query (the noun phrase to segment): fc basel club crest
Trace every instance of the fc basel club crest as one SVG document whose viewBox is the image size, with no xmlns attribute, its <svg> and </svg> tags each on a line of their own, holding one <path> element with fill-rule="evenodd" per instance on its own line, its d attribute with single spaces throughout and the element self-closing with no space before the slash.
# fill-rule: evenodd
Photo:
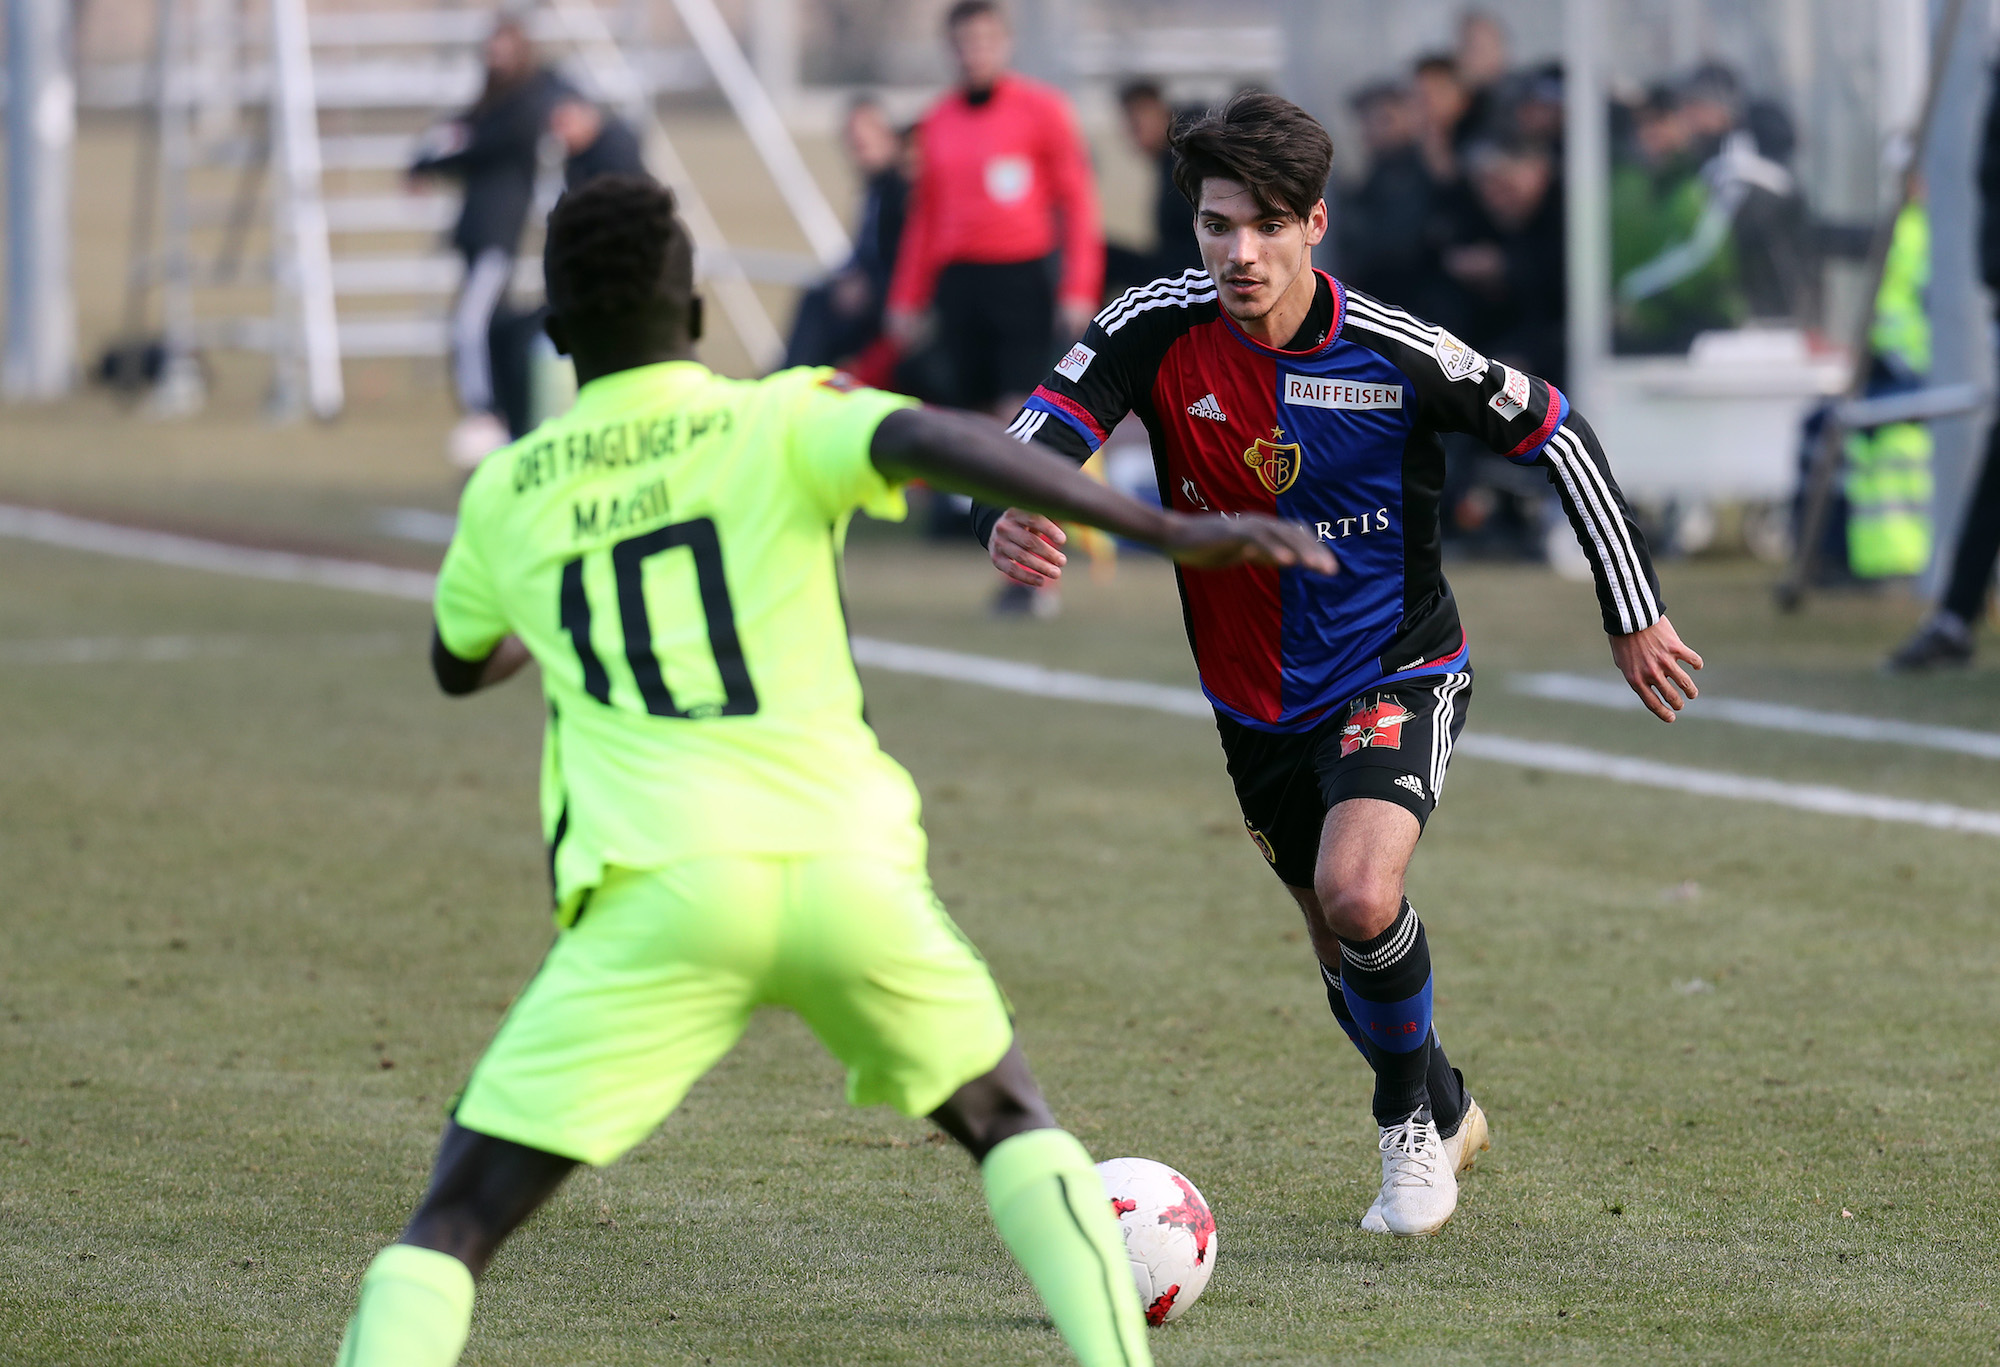
<svg viewBox="0 0 2000 1367">
<path fill-rule="evenodd" d="M 1284 436 L 1283 429 L 1274 427 L 1272 440 L 1259 438 L 1244 452 L 1243 459 L 1256 473 L 1263 486 L 1273 494 L 1283 494 L 1297 478 L 1303 459 L 1300 443 L 1281 443 L 1277 440 Z"/>
<path fill-rule="evenodd" d="M 1377 696 L 1356 707 L 1349 715 L 1341 733 L 1340 755 L 1345 758 L 1364 748 L 1401 749 L 1401 728 L 1416 717 L 1391 698 Z"/>
</svg>

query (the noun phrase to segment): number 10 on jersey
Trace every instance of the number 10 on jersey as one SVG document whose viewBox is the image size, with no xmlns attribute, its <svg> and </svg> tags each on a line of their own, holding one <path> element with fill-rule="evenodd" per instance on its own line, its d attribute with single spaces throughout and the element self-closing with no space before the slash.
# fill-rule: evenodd
<svg viewBox="0 0 2000 1367">
<path fill-rule="evenodd" d="M 593 607 L 585 590 L 585 560 L 608 554 L 612 566 L 624 658 L 647 714 L 682 719 L 753 714 L 759 703 L 742 653 L 715 523 L 706 517 L 656 528 L 564 564 L 560 592 L 560 620 L 578 655 L 586 691 L 601 704 L 612 705 L 610 676 L 592 641 Z M 691 558 L 694 582 L 689 611 L 698 606 L 723 696 L 720 701 L 701 701 L 685 708 L 678 705 L 655 641 L 655 625 L 647 602 L 646 579 L 649 562 L 657 564 L 656 576 L 670 564 L 656 559 L 684 549 Z M 685 640 L 688 616 L 677 608 L 663 611 L 662 635 L 670 644 Z M 683 696 L 689 696 L 687 681 L 683 681 Z"/>
</svg>

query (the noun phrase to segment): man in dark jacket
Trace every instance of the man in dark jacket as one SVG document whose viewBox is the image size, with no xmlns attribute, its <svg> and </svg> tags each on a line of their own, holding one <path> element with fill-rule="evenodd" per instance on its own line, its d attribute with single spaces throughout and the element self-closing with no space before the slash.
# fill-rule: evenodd
<svg viewBox="0 0 2000 1367">
<path fill-rule="evenodd" d="M 1353 97 L 1352 106 L 1360 121 L 1368 162 L 1367 176 L 1346 190 L 1339 220 L 1339 259 L 1342 275 L 1364 291 L 1404 308 L 1427 303 L 1426 288 L 1438 269 L 1438 245 L 1431 230 L 1434 182 L 1420 147 L 1421 128 L 1415 99 L 1408 89 L 1386 81 L 1365 88 Z"/>
<path fill-rule="evenodd" d="M 540 140 L 548 129 L 549 110 L 563 90 L 558 78 L 539 64 L 521 24 L 511 19 L 499 22 L 485 44 L 485 84 L 479 99 L 465 113 L 425 135 L 410 175 L 459 179 L 465 196 L 449 241 L 464 259 L 467 269 L 452 311 L 450 334 L 454 381 L 463 417 L 450 438 L 450 457 L 467 470 L 508 440 L 507 429 L 498 416 L 488 336 L 493 316 L 504 301 L 525 222 L 533 202 Z"/>
<path fill-rule="evenodd" d="M 574 191 L 601 175 L 623 175 L 650 176 L 643 157 L 640 139 L 631 127 L 592 102 L 574 95 L 558 100 L 549 116 L 550 129 L 563 145 L 565 190 Z"/>
<path fill-rule="evenodd" d="M 1949 578 L 1941 602 L 1917 633 L 1886 660 L 1886 667 L 1895 672 L 1918 672 L 1969 665 L 1974 653 L 1974 630 L 1985 614 L 2000 548 L 2000 419 L 1990 429 L 1979 478 L 1965 510 Z M 1981 212 L 1979 243 L 1981 274 L 1989 290 L 2000 291 L 2000 67 L 1995 67 L 1979 166 Z"/>
<path fill-rule="evenodd" d="M 1186 270 L 1199 267 L 1201 259 L 1193 228 L 1194 210 L 1174 184 L 1171 173 L 1174 157 L 1169 138 L 1176 115 L 1158 84 L 1150 80 L 1133 80 L 1120 89 L 1118 98 L 1134 148 L 1154 162 L 1157 173 L 1153 210 L 1153 245 L 1147 251 L 1115 243 L 1106 246 L 1106 293 L 1112 297 L 1131 287 L 1167 277 L 1177 277 Z"/>
<path fill-rule="evenodd" d="M 839 271 L 802 295 L 785 359 L 786 366 L 848 364 L 880 339 L 884 306 L 895 267 L 909 195 L 909 182 L 903 171 L 904 141 L 875 99 L 863 95 L 850 103 L 842 136 L 850 164 L 864 186 L 852 257 Z M 870 372 L 864 382 L 890 386 L 890 376 Z"/>
</svg>

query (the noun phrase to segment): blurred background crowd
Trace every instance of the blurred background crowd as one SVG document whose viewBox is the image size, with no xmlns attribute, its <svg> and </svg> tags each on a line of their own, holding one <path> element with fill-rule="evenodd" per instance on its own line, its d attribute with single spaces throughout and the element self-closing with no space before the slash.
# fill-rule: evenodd
<svg viewBox="0 0 2000 1367">
<path fill-rule="evenodd" d="M 1319 265 L 1356 287 L 1446 328 L 1477 350 L 1584 396 L 1664 554 L 1715 545 L 1719 508 L 1736 506 L 1735 544 L 1776 560 L 1807 536 L 1820 584 L 1887 584 L 1938 571 L 1936 418 L 1840 419 L 1827 515 L 1807 517 L 1814 452 L 1840 400 L 1933 394 L 1933 318 L 1964 300 L 1932 297 L 1931 205 L 1909 145 L 1925 83 L 1927 1 L 1612 0 L 1598 7 L 1487 0 L 1485 5 L 1104 0 L 1068 7 L 1041 0 L 639 0 L 610 8 L 563 0 L 509 10 L 261 1 L 309 17 L 313 51 L 362 59 L 321 69 L 319 127 L 331 178 L 356 149 L 430 193 L 454 266 L 334 257 L 335 292 L 390 295 L 421 275 L 450 300 L 433 321 L 341 316 L 346 358 L 440 354 L 458 410 L 448 454 L 468 469 L 565 399 L 538 309 L 537 225 L 557 192 L 600 174 L 662 174 L 690 199 L 714 321 L 727 326 L 726 370 L 837 364 L 868 383 L 1006 417 L 1081 332 L 1092 313 L 1125 289 L 1200 266 L 1189 205 L 1171 183 L 1174 122 L 1247 86 L 1276 87 L 1328 123 L 1338 147 Z M 155 110 L 139 178 L 173 222 L 166 172 L 180 100 L 203 122 L 202 91 L 168 95 L 176 42 L 202 63 L 202 25 L 258 9 L 224 0 L 102 0 L 77 15 L 78 87 L 97 108 Z M 1542 476 L 1453 438 L 1444 532 L 1453 554 L 1575 563 Z M 141 201 L 123 327 L 105 345 L 97 373 L 171 411 L 196 332 L 166 294 L 152 324 L 149 246 Z M 1576 18 L 1600 24 L 1592 98 L 1604 101 L 1602 180 L 1571 184 Z M 335 244 L 430 221 L 377 199 L 329 201 Z M 1122 430 L 1105 446 L 1100 474 L 1143 495 L 1153 487 L 1142 431 Z M 1578 356 L 1576 280 L 1604 280 L 1600 354 Z M 717 93 L 737 126 L 698 175 L 685 164 L 680 139 L 712 133 Z M 767 247 L 789 230 L 745 187 L 768 174 L 814 252 Z M 418 136 L 386 136 L 391 109 L 447 109 Z M 1580 202 L 1601 219 L 1602 244 L 1574 242 Z M 939 536 L 960 535 L 957 511 L 941 501 L 928 521 Z M 431 65 L 369 63 L 397 43 Z M 793 139 L 839 152 L 808 169 Z M 1951 230 L 1963 236 L 1974 202 L 1961 191 Z M 1929 410 L 1969 425 L 1972 403 Z M 2000 476 L 1988 512 L 2000 537 Z"/>
</svg>

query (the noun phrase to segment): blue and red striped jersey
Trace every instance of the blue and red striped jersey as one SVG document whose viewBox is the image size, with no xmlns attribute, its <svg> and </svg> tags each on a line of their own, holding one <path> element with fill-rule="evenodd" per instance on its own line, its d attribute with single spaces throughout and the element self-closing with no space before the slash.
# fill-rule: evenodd
<svg viewBox="0 0 2000 1367">
<path fill-rule="evenodd" d="M 1440 507 L 1446 470 L 1441 432 L 1468 432 L 1511 461 L 1544 467 L 1591 563 L 1607 632 L 1626 634 L 1661 616 L 1659 589 L 1646 548 L 1594 435 L 1554 385 L 1479 354 L 1445 331 L 1320 274 L 1320 309 L 1331 321 L 1315 347 L 1286 352 L 1253 341 L 1220 309 L 1210 277 L 1195 270 L 1128 291 L 1104 310 L 1017 415 L 1009 431 L 1084 461 L 1131 412 L 1149 431 L 1162 503 L 1180 512 L 1271 513 L 1312 526 L 1341 560 L 1335 577 L 1257 566 L 1179 574 L 1187 627 L 1204 691 L 1220 712 L 1246 725 L 1277 731 L 1309 730 L 1345 701 L 1385 681 L 1456 671 L 1467 663 L 1467 642 L 1441 562 Z M 1000 512 L 982 508 L 976 524 L 984 542 Z"/>
</svg>

